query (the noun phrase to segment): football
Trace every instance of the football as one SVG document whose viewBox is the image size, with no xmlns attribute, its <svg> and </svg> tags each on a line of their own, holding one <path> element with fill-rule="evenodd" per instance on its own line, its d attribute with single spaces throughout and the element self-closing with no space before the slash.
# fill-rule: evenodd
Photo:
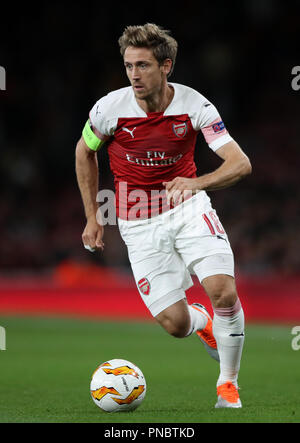
<svg viewBox="0 0 300 443">
<path fill-rule="evenodd" d="M 92 399 L 97 406 L 104 411 L 109 412 L 113 412 L 132 411 L 140 405 L 145 397 L 146 391 L 146 383 L 145 378 L 141 370 L 135 365 L 127 360 L 119 359 L 112 359 L 101 364 L 93 373 L 90 385 L 90 391 Z"/>
</svg>

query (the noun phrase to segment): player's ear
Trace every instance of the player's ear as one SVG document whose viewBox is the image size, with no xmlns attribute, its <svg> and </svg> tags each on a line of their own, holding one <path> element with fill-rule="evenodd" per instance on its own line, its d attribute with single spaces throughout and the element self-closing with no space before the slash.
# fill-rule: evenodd
<svg viewBox="0 0 300 443">
<path fill-rule="evenodd" d="M 172 68 L 172 63 L 173 63 L 171 59 L 169 58 L 167 58 L 167 60 L 166 58 L 162 64 L 162 68 L 165 75 L 166 74 L 167 77 L 170 72 Z"/>
</svg>

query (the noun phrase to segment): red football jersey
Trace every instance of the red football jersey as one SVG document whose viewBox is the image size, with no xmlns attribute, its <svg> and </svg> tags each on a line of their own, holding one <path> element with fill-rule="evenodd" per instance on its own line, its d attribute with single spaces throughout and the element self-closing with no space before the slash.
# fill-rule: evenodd
<svg viewBox="0 0 300 443">
<path fill-rule="evenodd" d="M 145 113 L 136 101 L 132 87 L 123 88 L 113 92 L 102 98 L 95 104 L 90 113 L 90 119 L 94 132 L 106 137 L 111 170 L 114 176 L 116 195 L 116 212 L 118 217 L 125 219 L 149 218 L 171 209 L 167 203 L 165 189 L 162 183 L 178 177 L 184 177 L 191 178 L 196 177 L 196 166 L 194 160 L 194 151 L 198 132 L 202 131 L 209 146 L 215 151 L 225 144 L 232 140 L 225 127 L 215 107 L 204 97 L 196 91 L 188 87 L 173 83 L 169 83 L 174 89 L 173 100 L 164 112 Z"/>
</svg>

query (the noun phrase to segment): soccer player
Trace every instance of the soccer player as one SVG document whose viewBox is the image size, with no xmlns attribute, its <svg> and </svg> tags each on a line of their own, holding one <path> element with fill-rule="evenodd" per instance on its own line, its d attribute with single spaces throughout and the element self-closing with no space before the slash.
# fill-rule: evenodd
<svg viewBox="0 0 300 443">
<path fill-rule="evenodd" d="M 235 286 L 233 254 L 227 236 L 206 192 L 225 188 L 234 184 L 251 172 L 251 165 L 248 158 L 228 132 L 215 106 L 197 91 L 184 85 L 167 82 L 173 70 L 177 52 L 177 43 L 169 32 L 154 24 L 148 24 L 141 26 L 128 26 L 119 40 L 119 44 L 130 86 L 111 92 L 97 101 L 92 109 L 76 148 L 76 172 L 87 221 L 82 237 L 84 247 L 100 251 L 104 249 L 103 237 L 104 231 L 99 214 L 96 198 L 98 191 L 98 172 L 97 151 L 105 144 L 109 155 L 111 169 L 114 175 L 116 195 L 116 211 L 121 235 L 128 248 L 128 253 L 135 280 L 140 294 L 149 310 L 163 328 L 172 335 L 179 338 L 186 337 L 195 332 L 211 356 L 220 363 L 220 371 L 217 383 L 217 407 L 240 408 L 241 404 L 238 392 L 238 375 L 244 340 L 244 314 Z M 194 150 L 197 136 L 202 131 L 207 144 L 222 160 L 221 166 L 209 174 L 197 176 L 194 160 Z M 212 304 L 214 315 L 212 319 L 204 306 L 196 303 L 191 305 L 187 303 L 185 292 L 193 284 L 191 274 L 197 276 Z"/>
</svg>

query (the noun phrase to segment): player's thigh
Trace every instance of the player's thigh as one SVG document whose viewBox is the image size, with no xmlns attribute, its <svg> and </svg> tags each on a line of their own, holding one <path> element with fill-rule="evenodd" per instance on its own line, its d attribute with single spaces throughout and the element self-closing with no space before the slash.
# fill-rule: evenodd
<svg viewBox="0 0 300 443">
<path fill-rule="evenodd" d="M 201 211 L 192 217 L 186 219 L 182 222 L 177 234 L 175 244 L 176 249 L 182 258 L 190 272 L 194 273 L 194 266 L 205 258 L 211 256 L 232 257 L 232 263 L 228 266 L 232 267 L 233 261 L 233 254 L 228 237 L 219 220 L 215 212 L 209 206 L 206 212 Z M 202 271 L 199 280 L 211 275 L 209 266 L 206 266 L 205 271 Z M 226 263 L 222 264 L 220 261 L 213 264 L 215 269 L 219 273 L 217 267 L 221 270 L 229 265 Z"/>
<path fill-rule="evenodd" d="M 204 288 L 212 303 L 214 308 L 233 306 L 237 297 L 234 273 L 234 259 L 233 254 L 227 253 L 228 254 L 215 253 L 217 254 L 210 255 L 201 259 L 193 265 L 193 271 L 197 276 L 200 282 Z"/>
<path fill-rule="evenodd" d="M 154 317 L 162 311 L 185 297 L 185 290 L 194 285 L 183 261 L 174 249 L 172 244 L 157 227 L 150 225 L 143 228 L 124 230 L 121 234 L 127 246 L 129 259 L 137 287 L 144 302 Z"/>
<path fill-rule="evenodd" d="M 143 256 L 140 250 L 141 261 L 135 262 L 131 262 L 131 266 L 137 287 L 142 298 L 152 315 L 156 317 L 158 314 L 170 306 L 185 298 L 185 290 L 192 286 L 192 280 L 183 262 L 176 253 L 169 254 L 152 251 L 151 256 Z"/>
<path fill-rule="evenodd" d="M 176 240 L 176 247 L 190 272 L 197 275 L 200 283 L 202 284 L 214 307 L 221 307 L 232 306 L 235 302 L 237 297 L 236 292 L 234 276 L 234 258 L 228 237 L 215 211 L 208 207 L 207 211 L 187 220 L 183 223 Z"/>
</svg>

